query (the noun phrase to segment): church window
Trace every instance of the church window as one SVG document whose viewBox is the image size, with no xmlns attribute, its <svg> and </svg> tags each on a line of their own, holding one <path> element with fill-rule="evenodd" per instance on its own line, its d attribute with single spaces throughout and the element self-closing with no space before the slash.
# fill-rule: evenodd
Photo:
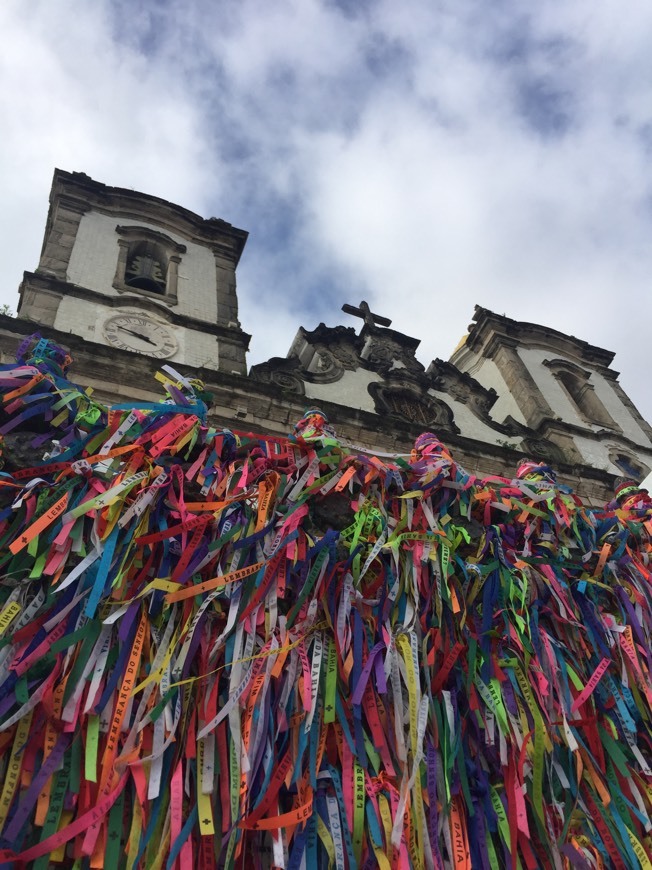
<svg viewBox="0 0 652 870">
<path fill-rule="evenodd" d="M 158 244 L 147 241 L 133 243 L 129 249 L 125 274 L 125 283 L 131 287 L 161 294 L 165 294 L 166 290 L 167 260 L 165 253 Z"/>
<path fill-rule="evenodd" d="M 144 227 L 132 226 L 116 226 L 118 237 L 118 260 L 113 285 L 120 293 L 133 292 L 142 295 L 161 297 L 167 304 L 177 304 L 178 267 L 181 261 L 181 255 L 186 253 L 186 247 L 179 244 L 165 234 Z"/>
<path fill-rule="evenodd" d="M 632 457 L 622 452 L 617 452 L 613 451 L 610 456 L 612 461 L 626 477 L 633 479 L 639 482 L 645 478 L 648 473 L 648 469 Z"/>
<path fill-rule="evenodd" d="M 569 361 L 560 359 L 551 361 L 547 360 L 543 363 L 551 369 L 554 376 L 585 422 L 591 425 L 596 425 L 612 429 L 620 429 L 596 394 L 593 385 L 589 382 L 590 372 L 584 370 Z"/>
</svg>

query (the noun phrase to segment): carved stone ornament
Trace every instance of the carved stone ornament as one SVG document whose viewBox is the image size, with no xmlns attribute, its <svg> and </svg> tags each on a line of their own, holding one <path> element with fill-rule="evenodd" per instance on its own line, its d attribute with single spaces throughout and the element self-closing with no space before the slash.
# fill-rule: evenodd
<svg viewBox="0 0 652 870">
<path fill-rule="evenodd" d="M 305 374 L 305 380 L 316 383 L 331 383 L 340 379 L 345 371 L 354 371 L 364 365 L 360 358 L 362 342 L 353 329 L 341 326 L 335 327 L 328 327 L 321 323 L 316 329 L 310 332 L 301 327 L 289 354 L 290 358 L 296 357 L 301 360 Z"/>
<path fill-rule="evenodd" d="M 344 373 L 345 368 L 340 361 L 331 351 L 320 346 L 316 350 L 309 367 L 304 370 L 304 379 L 314 383 L 326 384 L 335 382 L 341 379 Z"/>
<path fill-rule="evenodd" d="M 467 405 L 474 415 L 487 426 L 507 436 L 524 435 L 531 431 L 509 416 L 501 423 L 492 418 L 490 412 L 498 397 L 496 392 L 493 388 L 487 389 L 467 373 L 462 372 L 449 362 L 437 359 L 429 366 L 427 373 L 431 380 L 432 387 L 439 392 L 444 392 L 457 401 Z"/>
<path fill-rule="evenodd" d="M 385 334 L 368 337 L 367 344 L 363 353 L 363 358 L 366 366 L 384 376 L 397 368 L 405 369 L 412 374 L 423 374 L 424 368 L 414 355 L 414 348 L 405 346 Z"/>
<path fill-rule="evenodd" d="M 376 341 L 371 347 L 366 357 L 367 361 L 371 364 L 376 366 L 381 367 L 392 362 L 396 349 L 392 347 L 387 343 L 381 343 Z"/>
<path fill-rule="evenodd" d="M 454 416 L 452 410 L 443 402 L 423 392 L 407 387 L 400 387 L 375 383 L 368 385 L 369 392 L 373 397 L 378 414 L 391 416 L 422 427 L 427 427 L 437 432 L 459 433 L 459 429 L 454 422 Z"/>
<path fill-rule="evenodd" d="M 546 439 L 531 437 L 523 439 L 519 448 L 520 452 L 530 454 L 533 458 L 546 460 L 552 463 L 565 462 L 566 458 L 559 446 Z"/>
<path fill-rule="evenodd" d="M 360 367 L 360 359 L 359 354 L 356 348 L 341 341 L 328 346 L 328 350 L 320 348 L 318 352 L 322 355 L 327 352 L 334 361 L 344 369 L 353 371 Z"/>
<path fill-rule="evenodd" d="M 266 362 L 252 367 L 249 375 L 254 381 L 273 384 L 279 387 L 284 391 L 303 396 L 305 391 L 300 360 L 275 357 Z"/>
<path fill-rule="evenodd" d="M 327 350 L 319 350 L 316 354 L 313 363 L 315 370 L 315 374 L 328 375 L 337 369 L 341 368 L 332 353 Z"/>
</svg>

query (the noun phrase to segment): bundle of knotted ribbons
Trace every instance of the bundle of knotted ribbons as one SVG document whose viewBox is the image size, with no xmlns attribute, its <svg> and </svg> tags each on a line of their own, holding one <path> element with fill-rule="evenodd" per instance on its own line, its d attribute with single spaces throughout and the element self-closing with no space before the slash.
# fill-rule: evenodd
<svg viewBox="0 0 652 870">
<path fill-rule="evenodd" d="M 633 485 L 602 512 L 589 511 L 545 466 L 524 462 L 514 479 L 476 479 L 464 472 L 434 435 L 421 436 L 409 457 L 381 460 L 340 444 L 320 412 L 308 412 L 288 439 L 239 434 L 209 427 L 202 389 L 170 369 L 160 375 L 165 400 L 106 409 L 65 378 L 66 353 L 35 336 L 23 343 L 16 365 L 0 368 L 3 468 L 0 474 L 0 866 L 184 868 L 240 867 L 331 868 L 650 868 L 652 791 L 650 500 Z"/>
</svg>

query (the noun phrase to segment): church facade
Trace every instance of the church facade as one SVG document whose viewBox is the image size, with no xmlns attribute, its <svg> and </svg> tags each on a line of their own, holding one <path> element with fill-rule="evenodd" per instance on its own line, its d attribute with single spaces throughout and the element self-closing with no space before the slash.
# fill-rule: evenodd
<svg viewBox="0 0 652 870">
<path fill-rule="evenodd" d="M 523 456 L 546 462 L 590 504 L 608 500 L 619 477 L 641 480 L 652 471 L 652 430 L 620 387 L 611 352 L 538 324 L 520 323 L 477 306 L 468 333 L 449 360 L 436 359 L 426 368 L 415 356 L 420 340 L 391 329 L 391 320 L 374 314 L 366 303 L 343 306 L 346 321 L 356 316 L 359 326 L 320 324 L 312 330 L 301 327 L 286 357 L 276 357 L 247 369 L 246 354 L 250 337 L 239 323 L 235 273 L 248 235 L 220 218 L 204 219 L 182 207 L 148 195 L 101 184 L 86 175 L 55 170 L 41 256 L 36 270 L 23 274 L 17 318 L 0 316 L 1 359 L 9 362 L 20 340 L 36 331 L 67 347 L 74 360 L 71 377 L 103 403 L 160 400 L 154 373 L 166 362 L 185 376 L 202 380 L 213 395 L 209 423 L 239 431 L 286 435 L 308 408 L 320 407 L 343 440 L 367 453 L 407 454 L 420 433 L 433 430 L 471 474 L 510 476 Z"/>
</svg>

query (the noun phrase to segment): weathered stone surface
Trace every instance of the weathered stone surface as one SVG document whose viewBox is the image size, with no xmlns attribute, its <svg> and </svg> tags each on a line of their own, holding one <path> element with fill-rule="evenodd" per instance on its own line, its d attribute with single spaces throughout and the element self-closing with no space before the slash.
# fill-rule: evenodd
<svg viewBox="0 0 652 870">
<path fill-rule="evenodd" d="M 45 453 L 49 452 L 54 446 L 51 438 L 42 439 L 42 435 L 49 430 L 46 426 L 40 431 L 36 431 L 33 426 L 34 421 L 30 420 L 31 428 L 16 432 L 10 432 L 3 436 L 0 445 L 0 459 L 3 471 L 10 472 L 22 468 L 27 468 L 35 466 L 42 462 Z"/>
<path fill-rule="evenodd" d="M 311 502 L 311 519 L 313 524 L 322 534 L 329 529 L 341 531 L 352 523 L 355 515 L 350 502 L 350 497 L 343 493 L 329 493 L 325 497 L 317 499 Z"/>
</svg>

